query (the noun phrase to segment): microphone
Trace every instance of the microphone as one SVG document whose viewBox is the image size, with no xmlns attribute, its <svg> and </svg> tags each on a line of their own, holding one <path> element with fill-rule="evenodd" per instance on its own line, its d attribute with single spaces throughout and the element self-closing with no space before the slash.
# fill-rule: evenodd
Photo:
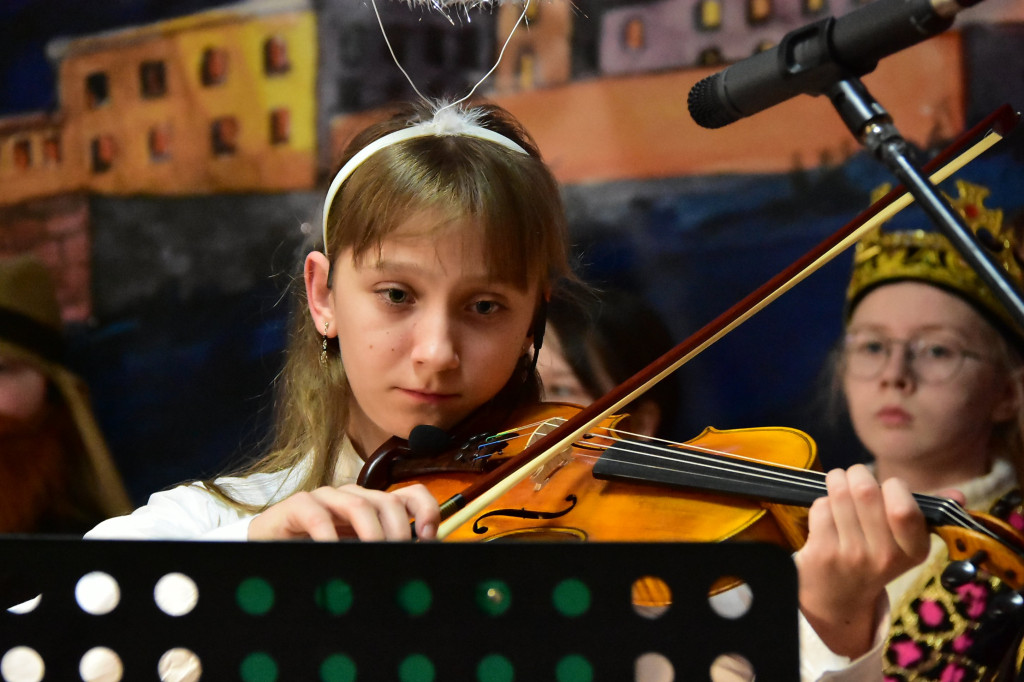
<svg viewBox="0 0 1024 682">
<path fill-rule="evenodd" d="M 829 17 L 791 31 L 774 47 L 735 63 L 695 84 L 688 95 L 689 112 L 696 123 L 705 128 L 719 128 L 800 94 L 821 94 L 838 81 L 872 72 L 880 59 L 923 41 L 948 29 L 959 11 L 977 4 L 983 0 L 877 0 L 839 18 Z"/>
<path fill-rule="evenodd" d="M 408 440 L 409 450 L 416 456 L 433 456 L 441 454 L 446 449 L 450 447 L 451 439 L 446 431 L 436 426 L 421 424 L 411 430 Z"/>
</svg>

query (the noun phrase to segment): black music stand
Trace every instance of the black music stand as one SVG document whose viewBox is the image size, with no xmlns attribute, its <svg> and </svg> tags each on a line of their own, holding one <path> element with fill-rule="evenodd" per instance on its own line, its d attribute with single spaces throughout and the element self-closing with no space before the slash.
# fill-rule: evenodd
<svg viewBox="0 0 1024 682">
<path fill-rule="evenodd" d="M 752 664 L 759 680 L 798 680 L 796 570 L 790 554 L 779 547 L 757 543 L 586 543 L 248 543 L 136 541 L 88 541 L 7 536 L 0 539 L 0 589 L 10 604 L 14 589 L 42 591 L 42 599 L 30 613 L 0 612 L 0 658 L 16 647 L 31 647 L 45 663 L 45 680 L 79 680 L 79 659 L 93 647 L 107 647 L 121 659 L 125 680 L 158 680 L 158 661 L 169 649 L 186 648 L 202 662 L 202 679 L 215 682 L 342 681 L 346 680 L 579 682 L 632 680 L 636 657 L 652 652 L 670 661 L 676 681 L 704 680 L 717 656 L 737 652 Z M 102 571 L 117 582 L 121 595 L 117 607 L 105 615 L 88 614 L 76 601 L 75 587 L 82 575 Z M 754 594 L 749 611 L 737 618 L 719 616 L 708 603 L 707 590 L 721 577 L 742 577 Z M 167 615 L 154 600 L 154 586 L 171 572 L 189 576 L 199 592 L 193 609 L 182 615 Z M 630 598 L 635 580 L 656 577 L 671 591 L 671 604 L 658 618 L 638 613 Z"/>
</svg>

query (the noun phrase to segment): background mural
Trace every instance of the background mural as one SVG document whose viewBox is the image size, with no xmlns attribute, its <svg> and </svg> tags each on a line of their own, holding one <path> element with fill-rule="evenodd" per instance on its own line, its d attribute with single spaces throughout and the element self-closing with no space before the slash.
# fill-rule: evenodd
<svg viewBox="0 0 1024 682">
<path fill-rule="evenodd" d="M 278 367 L 291 305 L 288 289 L 320 218 L 322 193 L 347 137 L 388 101 L 415 95 L 394 63 L 370 5 L 358 0 L 132 1 L 82 4 L 71 0 L 12 0 L 0 6 L 0 254 L 36 251 L 57 273 L 76 364 L 90 382 L 102 423 L 136 502 L 178 480 L 209 474 L 259 448 L 272 410 L 270 385 Z M 820 18 L 856 10 L 859 0 L 544 0 L 528 10 L 529 24 L 514 34 L 497 69 L 479 91 L 513 111 L 530 128 L 564 188 L 581 274 L 599 286 L 633 289 L 662 313 L 679 341 L 696 331 L 863 210 L 872 189 L 892 177 L 860 148 L 826 100 L 805 95 L 716 131 L 700 128 L 690 120 L 685 99 L 694 82 L 776 42 L 790 30 Z M 826 465 L 839 465 L 858 457 L 842 427 L 830 428 L 820 415 L 818 374 L 838 333 L 849 258 L 845 253 L 678 372 L 686 400 L 674 423 L 678 438 L 691 438 L 708 424 L 723 428 L 779 424 L 802 427 L 819 441 Z M 1016 0 L 988 0 L 960 14 L 954 29 L 884 60 L 863 82 L 925 159 L 1004 103 L 1019 108 L 1024 100 L 1024 6 Z M 489 70 L 521 9 L 505 5 L 444 15 L 384 0 L 377 5 L 395 54 L 419 89 L 431 96 L 462 95 Z M 972 163 L 962 175 L 991 189 L 988 207 L 1002 207 L 1009 221 L 1024 207 L 1021 133 Z M 907 225 L 927 222 L 910 208 L 896 219 Z"/>
</svg>

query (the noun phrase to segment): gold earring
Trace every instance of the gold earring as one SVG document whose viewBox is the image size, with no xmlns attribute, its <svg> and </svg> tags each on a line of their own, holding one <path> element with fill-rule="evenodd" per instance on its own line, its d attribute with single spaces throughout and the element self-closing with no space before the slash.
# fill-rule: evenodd
<svg viewBox="0 0 1024 682">
<path fill-rule="evenodd" d="M 327 333 L 329 325 L 329 321 L 324 323 L 324 328 L 322 344 L 322 348 L 320 356 L 320 364 L 325 367 L 327 363 L 327 343 L 328 345 Z"/>
</svg>

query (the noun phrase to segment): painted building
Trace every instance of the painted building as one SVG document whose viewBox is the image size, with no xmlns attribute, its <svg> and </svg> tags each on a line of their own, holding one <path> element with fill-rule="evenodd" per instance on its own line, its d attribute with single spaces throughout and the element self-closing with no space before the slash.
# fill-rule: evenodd
<svg viewBox="0 0 1024 682">
<path fill-rule="evenodd" d="M 81 174 L 76 167 L 67 162 L 63 115 L 40 112 L 26 115 L 8 117 L 0 121 L 0 205 L 12 202 L 30 192 L 36 195 L 52 194 L 75 189 L 81 185 Z"/>
<path fill-rule="evenodd" d="M 869 4 L 872 0 L 656 0 L 651 2 L 620 2 L 605 10 L 602 17 L 599 59 L 602 73 L 610 75 L 630 74 L 670 69 L 715 66 L 740 60 L 774 46 L 790 31 L 830 16 L 842 16 Z M 973 22 L 1002 22 L 1021 21 L 1024 16 L 1024 6 L 1014 0 L 988 0 L 960 14 L 955 21 L 961 26 Z"/>
<path fill-rule="evenodd" d="M 692 67 L 713 66 L 742 59 L 775 45 L 788 31 L 832 15 L 841 15 L 867 2 L 860 0 L 658 0 L 625 4 L 605 11 L 603 18 L 600 49 L 600 65 L 603 73 L 613 75 Z"/>
<path fill-rule="evenodd" d="M 495 15 L 485 11 L 460 14 L 456 7 L 447 15 L 435 10 L 391 0 L 378 0 L 375 6 L 363 0 L 317 0 L 318 34 L 320 56 L 317 87 L 320 139 L 336 141 L 338 133 L 332 131 L 335 118 L 377 108 L 394 101 L 416 99 L 410 80 L 423 95 L 430 98 L 461 97 L 491 69 L 495 53 Z M 321 164 L 329 171 L 344 139 L 323 145 Z"/>
<path fill-rule="evenodd" d="M 523 7 L 515 3 L 505 3 L 498 7 L 497 39 L 502 43 L 507 42 L 504 55 L 496 70 L 493 88 L 496 92 L 505 93 L 564 84 L 572 78 L 572 35 L 574 6 L 567 2 L 542 2 L 535 0 L 527 5 L 522 24 L 513 30 L 523 13 Z"/>
<path fill-rule="evenodd" d="M 0 161 L 0 173 L 5 173 L 4 203 L 75 189 L 107 194 L 154 194 L 177 195 L 248 191 L 277 191 L 308 188 L 315 182 L 315 104 L 316 42 L 315 18 L 306 0 L 254 0 L 233 6 L 140 27 L 51 43 L 48 50 L 58 69 L 59 113 L 46 123 L 0 129 L 0 150 L 11 148 L 9 162 Z M 61 167 L 56 179 L 45 171 L 48 165 Z"/>
</svg>

